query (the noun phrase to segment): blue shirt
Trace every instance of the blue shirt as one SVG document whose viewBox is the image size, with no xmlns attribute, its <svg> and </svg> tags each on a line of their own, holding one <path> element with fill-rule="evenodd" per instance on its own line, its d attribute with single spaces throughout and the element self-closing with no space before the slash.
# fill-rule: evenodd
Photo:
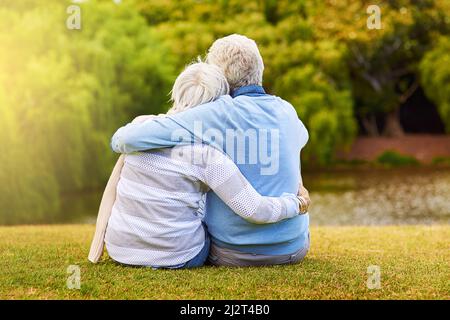
<svg viewBox="0 0 450 320">
<path fill-rule="evenodd" d="M 200 140 L 225 151 L 233 160 L 243 174 L 260 194 L 267 196 L 279 196 L 284 193 L 297 193 L 301 179 L 300 166 L 300 152 L 308 140 L 308 133 L 292 105 L 278 97 L 266 94 L 261 86 L 247 86 L 235 90 L 231 96 L 223 96 L 213 102 L 201 105 L 183 112 L 139 124 L 129 124 L 121 128 L 114 134 L 111 144 L 114 151 L 124 153 L 174 146 Z M 306 246 L 309 230 L 309 215 L 302 215 L 276 223 L 262 225 L 250 223 L 236 214 L 211 191 L 207 196 L 205 221 L 213 242 L 219 246 L 249 253 L 272 255 L 292 253 Z"/>
</svg>

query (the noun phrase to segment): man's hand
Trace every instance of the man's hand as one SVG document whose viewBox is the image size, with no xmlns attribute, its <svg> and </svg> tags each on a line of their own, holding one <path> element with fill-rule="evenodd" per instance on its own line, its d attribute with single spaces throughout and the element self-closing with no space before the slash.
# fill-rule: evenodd
<svg viewBox="0 0 450 320">
<path fill-rule="evenodd" d="M 297 196 L 300 202 L 300 211 L 301 213 L 305 213 L 308 212 L 309 207 L 311 203 L 311 202 L 308 190 L 302 185 L 300 185 L 299 188 L 298 194 Z"/>
</svg>

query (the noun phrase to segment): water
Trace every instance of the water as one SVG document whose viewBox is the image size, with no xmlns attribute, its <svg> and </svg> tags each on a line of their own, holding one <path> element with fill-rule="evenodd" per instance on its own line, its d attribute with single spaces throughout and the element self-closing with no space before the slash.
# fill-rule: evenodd
<svg viewBox="0 0 450 320">
<path fill-rule="evenodd" d="M 304 173 L 304 184 L 310 191 L 312 202 L 310 213 L 311 225 L 381 225 L 414 224 L 437 224 L 450 222 L 450 169 L 427 168 L 420 167 L 414 168 L 385 170 L 381 169 L 355 169 L 339 171 Z M 97 212 L 102 190 L 85 194 L 66 198 L 63 203 L 61 223 L 95 223 Z"/>
<path fill-rule="evenodd" d="M 310 216 L 312 225 L 381 225 L 414 224 L 434 224 L 450 222 L 450 170 L 433 168 L 407 168 L 409 169 L 372 170 L 368 169 L 337 172 L 305 174 L 304 179 L 305 184 L 310 190 L 312 202 Z"/>
</svg>

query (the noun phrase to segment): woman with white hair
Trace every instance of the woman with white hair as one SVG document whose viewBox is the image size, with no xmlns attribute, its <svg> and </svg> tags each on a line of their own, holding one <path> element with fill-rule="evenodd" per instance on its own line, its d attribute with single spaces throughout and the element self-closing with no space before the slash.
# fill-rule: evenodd
<svg viewBox="0 0 450 320">
<path fill-rule="evenodd" d="M 308 199 L 285 193 L 279 197 L 263 197 L 256 191 L 241 173 L 232 160 L 224 153 L 208 145 L 200 143 L 159 149 L 122 156 L 115 168 L 106 188 L 100 208 L 96 230 L 89 257 L 92 262 L 97 262 L 103 251 L 103 238 L 110 257 L 117 262 L 128 265 L 147 266 L 158 268 L 189 268 L 202 266 L 208 257 L 210 242 L 209 237 L 202 222 L 201 203 L 205 194 L 211 189 L 238 215 L 254 223 L 272 223 L 295 216 L 306 211 L 305 205 Z M 167 114 L 177 113 L 214 100 L 229 93 L 229 86 L 221 70 L 216 66 L 200 62 L 188 66 L 176 79 L 172 92 L 173 106 Z M 141 116 L 134 121 L 146 121 L 149 116 Z"/>
</svg>

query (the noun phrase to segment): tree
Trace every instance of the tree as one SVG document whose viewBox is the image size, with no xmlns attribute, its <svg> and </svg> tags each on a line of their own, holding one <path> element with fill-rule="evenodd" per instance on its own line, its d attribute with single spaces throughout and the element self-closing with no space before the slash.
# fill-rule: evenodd
<svg viewBox="0 0 450 320">
<path fill-rule="evenodd" d="M 2 131 L 0 140 L 3 144 L 0 192 L 0 222 L 7 223 L 39 222 L 44 215 L 48 221 L 58 213 L 59 200 L 62 194 L 102 187 L 109 174 L 115 158 L 109 147 L 109 139 L 116 129 L 138 114 L 159 113 L 167 109 L 168 94 L 174 77 L 173 63 L 167 48 L 162 44 L 133 6 L 109 2 L 89 2 L 81 5 L 82 21 L 82 30 L 70 30 L 64 25 L 67 17 L 64 4 L 59 1 L 42 2 L 29 0 L 29 8 L 12 1 L 0 10 L 0 28 L 5 31 L 0 34 L 0 46 L 8 50 L 0 50 L 0 97 L 1 101 L 0 110 Z"/>
<path fill-rule="evenodd" d="M 438 107 L 439 112 L 448 132 L 450 132 L 450 38 L 446 37 L 441 37 L 434 49 L 426 53 L 420 65 L 421 75 L 421 82 L 424 88 L 426 94 Z"/>
<path fill-rule="evenodd" d="M 411 0 L 393 1 L 380 4 L 382 29 L 369 30 L 366 25 L 368 16 L 365 11 L 369 3 L 365 1 L 347 1 L 328 3 L 318 7 L 314 20 L 321 38 L 333 38 L 346 45 L 349 53 L 347 61 L 352 81 L 352 89 L 355 105 L 355 111 L 367 133 L 374 135 L 379 135 L 378 125 L 375 119 L 376 115 L 384 115 L 385 121 L 384 134 L 390 136 L 403 135 L 403 130 L 399 121 L 399 108 L 417 89 L 420 85 L 418 74 L 418 64 L 426 51 L 430 49 L 435 33 L 448 33 L 449 29 L 447 4 L 443 1 L 415 1 Z"/>
</svg>

